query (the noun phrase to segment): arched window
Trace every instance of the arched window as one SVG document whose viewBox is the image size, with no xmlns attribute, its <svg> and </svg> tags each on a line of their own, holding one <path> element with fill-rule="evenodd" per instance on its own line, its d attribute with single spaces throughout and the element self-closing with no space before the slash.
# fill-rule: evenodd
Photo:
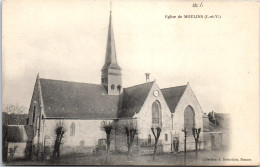
<svg viewBox="0 0 260 167">
<path fill-rule="evenodd" d="M 70 126 L 70 136 L 75 136 L 75 123 L 72 123 Z"/>
<path fill-rule="evenodd" d="M 148 138 L 148 146 L 152 145 L 151 144 L 151 135 L 149 133 Z"/>
<path fill-rule="evenodd" d="M 168 141 L 168 134 L 165 134 L 165 141 Z"/>
<path fill-rule="evenodd" d="M 112 91 L 113 89 L 114 91 L 115 86 L 113 83 L 111 86 Z"/>
<path fill-rule="evenodd" d="M 160 106 L 158 102 L 154 102 L 152 105 L 152 124 L 156 125 L 160 125 L 161 123 L 161 115 Z"/>
<path fill-rule="evenodd" d="M 187 106 L 185 109 L 184 114 L 184 128 L 186 128 L 188 130 L 187 135 L 188 136 L 192 134 L 192 128 L 196 127 L 195 126 L 195 114 L 194 110 L 191 106 Z"/>
</svg>

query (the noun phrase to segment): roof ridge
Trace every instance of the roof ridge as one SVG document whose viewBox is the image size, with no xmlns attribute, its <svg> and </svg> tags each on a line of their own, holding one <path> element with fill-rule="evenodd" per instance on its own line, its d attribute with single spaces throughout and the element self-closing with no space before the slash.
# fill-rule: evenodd
<svg viewBox="0 0 260 167">
<path fill-rule="evenodd" d="M 182 85 L 180 86 L 170 87 L 166 88 L 162 88 L 161 90 L 170 89 L 180 87 L 187 87 L 187 85 Z"/>
<path fill-rule="evenodd" d="M 156 81 L 152 81 L 150 82 L 143 83 L 141 84 L 135 85 L 125 88 L 126 89 L 135 87 L 143 85 L 150 83 L 154 83 Z"/>
<path fill-rule="evenodd" d="M 85 84 L 94 85 L 101 86 L 103 86 L 99 84 L 89 83 L 80 82 L 72 81 L 61 80 L 53 79 L 39 78 L 41 80 L 49 80 L 54 81 L 67 82 L 72 83 Z"/>
</svg>

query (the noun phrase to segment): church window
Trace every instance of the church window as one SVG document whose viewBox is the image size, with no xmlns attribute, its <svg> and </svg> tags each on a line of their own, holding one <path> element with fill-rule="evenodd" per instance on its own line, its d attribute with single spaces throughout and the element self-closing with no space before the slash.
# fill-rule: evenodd
<svg viewBox="0 0 260 167">
<path fill-rule="evenodd" d="M 112 91 L 113 90 L 114 90 L 115 85 L 113 83 L 111 86 Z"/>
<path fill-rule="evenodd" d="M 165 141 L 168 141 L 168 134 L 165 134 Z"/>
<path fill-rule="evenodd" d="M 72 123 L 70 126 L 70 136 L 75 136 L 75 123 Z"/>
<path fill-rule="evenodd" d="M 161 123 L 161 116 L 160 107 L 158 102 L 154 102 L 152 105 L 152 124 L 156 125 L 160 125 Z"/>
<path fill-rule="evenodd" d="M 187 130 L 187 136 L 191 136 L 192 134 L 192 128 L 196 127 L 195 126 L 195 113 L 192 107 L 191 106 L 187 106 L 185 109 L 184 114 L 184 128 L 188 129 Z"/>
</svg>

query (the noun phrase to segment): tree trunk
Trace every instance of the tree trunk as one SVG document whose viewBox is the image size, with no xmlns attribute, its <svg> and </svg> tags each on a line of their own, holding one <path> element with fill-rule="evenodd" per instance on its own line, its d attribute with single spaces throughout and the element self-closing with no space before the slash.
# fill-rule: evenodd
<svg viewBox="0 0 260 167">
<path fill-rule="evenodd" d="M 60 147 L 62 139 L 64 132 L 61 132 L 61 134 L 57 134 L 54 147 L 53 154 L 53 155 L 54 160 L 56 158 L 60 158 Z"/>
<path fill-rule="evenodd" d="M 107 133 L 107 153 L 105 162 L 107 162 L 109 156 L 110 144 L 110 133 Z"/>
<path fill-rule="evenodd" d="M 198 153 L 197 150 L 198 152 L 197 148 L 198 144 L 198 140 L 195 140 L 195 144 L 196 152 L 196 158 L 198 158 Z"/>
<path fill-rule="evenodd" d="M 131 147 L 129 143 L 128 145 L 128 157 L 130 157 L 130 155 L 131 153 L 130 154 L 131 150 L 130 152 Z"/>
<path fill-rule="evenodd" d="M 154 128 L 151 128 L 153 134 L 155 138 L 155 144 L 154 149 L 153 160 L 155 160 L 156 150 L 157 150 L 157 146 L 161 131 L 161 128 L 159 127 L 155 128 L 157 129 L 157 135 L 155 135 Z"/>
<path fill-rule="evenodd" d="M 57 148 L 57 158 L 60 158 L 60 142 Z"/>
<path fill-rule="evenodd" d="M 157 145 L 158 139 L 155 139 L 155 144 L 154 149 L 153 160 L 155 160 L 155 157 L 157 149 Z"/>
</svg>

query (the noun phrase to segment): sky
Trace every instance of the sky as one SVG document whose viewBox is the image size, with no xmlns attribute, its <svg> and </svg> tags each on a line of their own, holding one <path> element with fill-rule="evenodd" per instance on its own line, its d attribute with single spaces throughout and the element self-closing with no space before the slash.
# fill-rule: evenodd
<svg viewBox="0 0 260 167">
<path fill-rule="evenodd" d="M 254 164 L 259 163 L 259 126 L 259 6 L 258 2 L 212 1 L 203 1 L 203 7 L 193 8 L 192 4 L 196 1 L 151 1 L 147 0 L 141 1 L 134 0 L 130 1 L 112 0 L 113 27 L 118 63 L 122 69 L 123 79 L 123 87 L 128 87 L 145 82 L 145 73 L 149 71 L 151 80 L 156 80 L 160 88 L 173 87 L 189 83 L 205 113 L 210 111 L 230 113 L 232 122 L 232 154 L 229 158 L 251 158 L 252 162 L 244 162 Z M 37 74 L 42 78 L 100 84 L 101 69 L 105 59 L 106 42 L 108 27 L 110 5 L 109 1 L 99 0 L 7 0 L 3 2 L 2 31 L 2 104 L 17 104 L 29 107 Z M 212 18 L 208 19 L 196 18 L 167 19 L 164 15 L 218 15 L 222 18 Z M 243 162 L 238 162 L 240 166 Z"/>
<path fill-rule="evenodd" d="M 204 112 L 209 112 L 213 110 L 217 112 L 229 112 L 234 109 L 234 105 L 226 102 L 232 101 L 243 102 L 249 98 L 256 98 L 254 93 L 247 88 L 256 87 L 256 81 L 258 74 L 258 43 L 251 43 L 257 39 L 257 26 L 248 26 L 251 22 L 250 18 L 255 17 L 255 12 L 248 12 L 253 6 L 246 7 L 247 12 L 241 12 L 241 6 L 243 2 L 235 4 L 229 3 L 225 4 L 212 2 L 204 3 L 202 8 L 192 8 L 192 2 L 183 3 L 176 1 L 156 1 L 152 3 L 148 1 L 122 1 L 112 0 L 112 9 L 113 25 L 118 62 L 122 69 L 124 88 L 145 82 L 145 73 L 149 71 L 151 79 L 156 81 L 160 88 L 173 87 L 189 83 L 201 105 Z M 80 0 L 73 1 L 67 0 L 60 1 L 40 0 L 36 2 L 31 0 L 13 0 L 3 2 L 3 88 L 3 104 L 17 103 L 29 107 L 37 73 L 43 78 L 100 84 L 101 69 L 104 64 L 110 5 L 109 1 L 93 0 L 86 1 Z M 198 14 L 221 15 L 222 19 L 167 19 L 164 15 L 196 15 Z"/>
</svg>

